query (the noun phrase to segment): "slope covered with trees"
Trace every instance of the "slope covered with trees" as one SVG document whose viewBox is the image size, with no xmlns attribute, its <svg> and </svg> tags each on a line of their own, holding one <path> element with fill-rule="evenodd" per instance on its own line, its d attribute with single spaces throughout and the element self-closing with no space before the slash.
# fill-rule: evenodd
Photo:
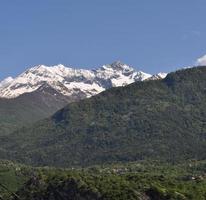
<svg viewBox="0 0 206 200">
<path fill-rule="evenodd" d="M 154 80 L 134 83 L 125 87 L 113 88 L 94 97 L 70 104 L 56 113 L 50 118 L 34 124 L 32 127 L 19 130 L 5 137 L 1 137 L 0 144 L 1 146 L 0 157 L 15 160 L 29 164 L 36 165 L 69 166 L 83 166 L 108 162 L 119 161 L 131 161 L 147 159 L 156 159 L 176 162 L 193 158 L 198 159 L 206 159 L 206 135 L 206 67 L 195 67 L 168 74 L 166 78 L 162 80 Z"/>
<path fill-rule="evenodd" d="M 35 122 L 36 122 L 50 116 L 73 100 L 72 98 L 69 98 L 59 93 L 52 88 L 45 84 L 45 85 L 35 91 L 30 93 L 26 93 L 16 98 L 10 99 L 0 98 L 0 135 L 6 135 L 23 126 L 28 126 Z"/>
</svg>

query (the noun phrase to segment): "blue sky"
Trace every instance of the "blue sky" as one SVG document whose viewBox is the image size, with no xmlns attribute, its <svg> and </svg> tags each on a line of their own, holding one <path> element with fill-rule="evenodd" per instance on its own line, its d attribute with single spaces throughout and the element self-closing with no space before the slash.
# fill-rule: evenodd
<svg viewBox="0 0 206 200">
<path fill-rule="evenodd" d="M 198 58 L 206 53 L 205 37 L 206 33 L 205 19 L 206 1 L 202 0 L 189 1 L 187 0 L 157 0 L 153 1 L 149 0 L 43 0 L 2 0 L 0 3 L 0 79 L 4 78 L 10 75 L 14 76 L 22 72 L 27 68 L 38 64 L 53 65 L 61 63 L 65 65 L 86 68 L 92 68 L 97 67 L 103 64 L 111 63 L 116 60 L 120 60 L 130 65 L 149 73 L 155 73 L 160 71 L 167 72 L 174 70 L 183 66 L 193 65 Z"/>
</svg>

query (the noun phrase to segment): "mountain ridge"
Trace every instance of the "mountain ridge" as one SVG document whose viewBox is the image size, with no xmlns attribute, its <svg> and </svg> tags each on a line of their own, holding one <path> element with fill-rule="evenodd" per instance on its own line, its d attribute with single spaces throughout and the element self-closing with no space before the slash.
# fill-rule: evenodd
<svg viewBox="0 0 206 200">
<path fill-rule="evenodd" d="M 65 66 L 61 64 L 52 66 L 39 65 L 31 68 L 27 70 L 15 78 L 7 78 L 0 82 L 0 98 L 14 98 L 26 93 L 32 92 L 38 89 L 45 82 L 55 89 L 59 92 L 66 96 L 77 95 L 79 92 L 84 93 L 84 97 L 90 97 L 99 93 L 109 88 L 127 85 L 133 82 L 138 81 L 142 81 L 153 77 L 153 79 L 160 78 L 164 78 L 167 74 L 160 73 L 157 75 L 151 75 L 135 69 L 119 61 L 113 62 L 115 63 L 104 65 L 96 69 L 89 70 L 87 69 L 77 69 Z"/>
<path fill-rule="evenodd" d="M 26 126 L 44 118 L 48 117 L 69 103 L 93 96 L 112 87 L 115 87 L 127 85 L 135 81 L 142 81 L 152 76 L 143 72 L 134 70 L 133 68 L 120 62 L 115 62 L 109 65 L 104 65 L 99 68 L 91 70 L 83 69 L 75 69 L 63 66 L 61 64 L 49 67 L 44 65 L 39 65 L 28 69 L 15 78 L 9 77 L 0 82 L 0 135 L 4 135 L 8 133 L 12 132 L 22 126 Z"/>
<path fill-rule="evenodd" d="M 67 106 L 57 112 L 51 117 L 39 122 L 28 128 L 21 129 L 9 135 L 0 138 L 1 151 L 0 152 L 0 158 L 7 158 L 34 165 L 66 166 L 84 166 L 118 161 L 125 162 L 130 161 L 154 159 L 172 162 L 178 162 L 178 160 L 197 159 L 205 159 L 206 135 L 205 137 L 206 129 L 205 123 L 206 113 L 206 95 L 205 91 L 206 85 L 206 67 L 197 67 L 173 72 L 168 74 L 165 79 L 151 80 L 133 83 L 124 87 L 114 87 L 90 98 L 68 104 Z"/>
</svg>

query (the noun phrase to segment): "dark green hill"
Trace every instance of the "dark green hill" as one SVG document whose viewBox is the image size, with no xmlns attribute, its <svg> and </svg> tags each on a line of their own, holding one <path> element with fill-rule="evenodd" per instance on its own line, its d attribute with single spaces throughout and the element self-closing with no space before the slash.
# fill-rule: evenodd
<svg viewBox="0 0 206 200">
<path fill-rule="evenodd" d="M 53 114 L 58 110 L 62 108 L 69 103 L 71 99 L 62 95 L 47 85 L 43 85 L 43 86 L 34 92 L 24 94 L 16 98 L 10 99 L 0 98 L 0 135 L 4 135 L 10 133 L 18 128 L 22 126 L 27 126 L 39 120 L 41 120 Z"/>
<path fill-rule="evenodd" d="M 206 67 L 196 67 L 171 73 L 163 80 L 154 80 L 142 82 L 138 82 L 125 87 L 113 88 L 89 99 L 86 99 L 76 103 L 72 103 L 63 109 L 54 114 L 51 118 L 40 122 L 29 128 L 25 128 L 18 131 L 9 136 L 0 138 L 1 151 L 0 156 L 3 158 L 7 158 L 34 165 L 68 166 L 97 164 L 116 161 L 130 161 L 146 159 L 160 159 L 170 161 L 176 161 L 193 158 L 202 159 L 206 159 Z"/>
</svg>

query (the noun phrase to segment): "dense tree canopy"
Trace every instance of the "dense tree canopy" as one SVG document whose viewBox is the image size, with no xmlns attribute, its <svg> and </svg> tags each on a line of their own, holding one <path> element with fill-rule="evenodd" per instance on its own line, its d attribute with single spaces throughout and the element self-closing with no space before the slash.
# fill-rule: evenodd
<svg viewBox="0 0 206 200">
<path fill-rule="evenodd" d="M 0 143 L 1 147 L 0 153 L 0 157 L 15 160 L 34 165 L 71 166 L 82 166 L 117 161 L 131 161 L 147 159 L 157 159 L 175 162 L 192 158 L 199 159 L 206 159 L 206 135 L 206 67 L 197 67 L 170 73 L 164 80 L 154 80 L 134 83 L 125 87 L 113 88 L 93 97 L 76 103 L 72 103 L 56 113 L 50 118 L 37 123 L 29 128 L 21 129 L 5 137 L 1 137 Z"/>
</svg>

